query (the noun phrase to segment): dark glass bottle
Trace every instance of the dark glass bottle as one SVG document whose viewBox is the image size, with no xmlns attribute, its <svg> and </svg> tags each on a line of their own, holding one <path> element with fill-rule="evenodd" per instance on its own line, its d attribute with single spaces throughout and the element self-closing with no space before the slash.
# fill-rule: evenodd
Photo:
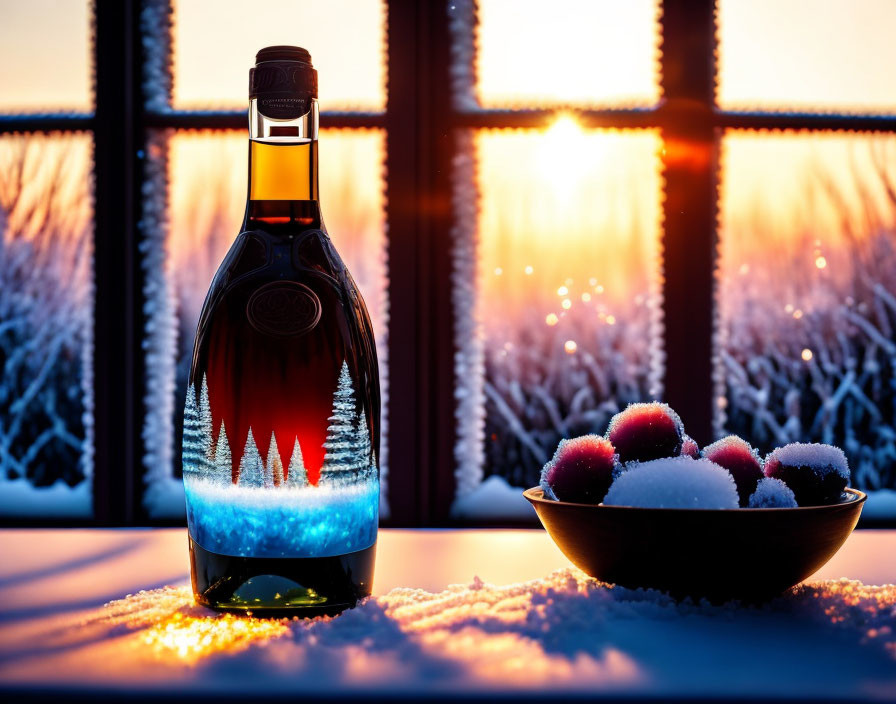
<svg viewBox="0 0 896 704">
<path fill-rule="evenodd" d="M 267 614 L 315 615 L 340 612 L 371 592 L 379 505 L 378 457 L 380 400 L 376 353 L 371 324 L 363 299 L 326 233 L 318 203 L 316 74 L 307 51 L 294 47 L 271 47 L 260 52 L 250 76 L 249 197 L 243 227 L 212 281 L 197 328 L 184 420 L 183 469 L 187 509 L 193 590 L 198 601 L 213 608 Z"/>
</svg>

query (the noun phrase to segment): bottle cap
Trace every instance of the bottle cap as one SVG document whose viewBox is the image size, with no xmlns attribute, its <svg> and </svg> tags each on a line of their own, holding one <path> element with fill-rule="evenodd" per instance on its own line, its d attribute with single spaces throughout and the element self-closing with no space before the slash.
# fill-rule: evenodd
<svg viewBox="0 0 896 704">
<path fill-rule="evenodd" d="M 249 72 L 249 98 L 257 100 L 258 111 L 267 117 L 277 119 L 295 119 L 307 113 L 311 107 L 311 100 L 317 97 L 317 72 L 312 66 L 310 52 L 300 47 L 280 45 L 263 48 L 256 54 L 256 64 Z"/>
</svg>

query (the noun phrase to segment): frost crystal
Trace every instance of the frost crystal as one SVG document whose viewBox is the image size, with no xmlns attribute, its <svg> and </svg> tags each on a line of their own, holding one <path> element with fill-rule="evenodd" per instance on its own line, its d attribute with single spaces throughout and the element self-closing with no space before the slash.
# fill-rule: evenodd
<svg viewBox="0 0 896 704">
<path fill-rule="evenodd" d="M 793 492 L 782 480 L 768 477 L 760 480 L 755 491 L 749 498 L 749 508 L 794 508 L 798 506 Z"/>
<path fill-rule="evenodd" d="M 456 216 L 452 231 L 452 305 L 454 312 L 454 339 L 457 350 L 454 357 L 456 441 L 454 449 L 456 497 L 452 512 L 455 516 L 462 516 L 463 498 L 476 490 L 483 483 L 485 458 L 485 353 L 481 322 L 475 314 L 477 297 L 478 197 L 476 182 L 476 162 L 474 142 L 471 132 L 462 131 L 457 134 L 457 151 L 452 164 L 452 201 Z M 457 6 L 456 17 L 472 15 L 472 3 L 465 0 Z"/>
<path fill-rule="evenodd" d="M 685 456 L 642 462 L 630 463 L 625 470 L 613 483 L 604 500 L 605 505 L 631 506 L 657 508 L 710 509 L 738 509 L 738 496 L 733 478 L 728 471 L 706 459 L 695 459 Z"/>
<path fill-rule="evenodd" d="M 178 333 L 174 285 L 169 279 L 169 267 L 167 263 L 169 226 L 168 211 L 168 131 L 150 132 L 146 145 L 145 176 L 143 187 L 143 214 L 139 222 L 141 265 L 144 276 L 145 322 L 143 344 L 146 368 L 143 405 L 145 411 L 142 433 L 145 450 L 143 461 L 145 485 L 144 505 L 150 517 L 184 517 L 184 506 L 181 480 L 174 475 L 174 438 L 176 355 Z M 144 86 L 160 92 L 157 101 L 149 100 L 156 107 L 166 103 L 167 93 L 161 86 L 171 84 L 166 70 L 167 58 L 151 49 L 155 46 L 162 50 L 166 46 L 170 23 L 165 19 L 167 3 L 156 0 L 147 0 L 141 14 L 141 26 L 152 27 L 152 40 L 147 40 L 148 59 L 144 67 L 147 72 Z"/>
</svg>

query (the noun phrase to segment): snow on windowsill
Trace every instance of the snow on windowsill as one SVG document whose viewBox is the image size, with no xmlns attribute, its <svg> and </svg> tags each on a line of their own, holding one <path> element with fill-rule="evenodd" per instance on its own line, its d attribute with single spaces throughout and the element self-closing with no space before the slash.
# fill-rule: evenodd
<svg viewBox="0 0 896 704">
<path fill-rule="evenodd" d="M 511 486 L 501 477 L 492 475 L 467 494 L 457 498 L 452 507 L 452 517 L 456 519 L 479 519 L 535 522 L 535 516 L 533 508 L 523 496 L 524 489 Z"/>
<path fill-rule="evenodd" d="M 89 518 L 92 514 L 92 499 L 91 484 L 89 480 L 84 480 L 74 487 L 70 487 L 60 480 L 47 487 L 35 487 L 25 479 L 7 480 L 3 478 L 0 482 L 0 516 L 7 518 L 41 517 L 68 518 Z"/>
<path fill-rule="evenodd" d="M 874 587 L 846 580 L 809 583 L 761 607 L 676 601 L 660 592 L 612 587 L 568 568 L 530 582 L 495 587 L 475 578 L 470 585 L 454 585 L 439 593 L 402 588 L 369 600 L 336 618 L 279 621 L 218 614 L 194 605 L 189 587 L 165 587 L 128 596 L 79 617 L 69 633 L 57 633 L 53 642 L 100 643 L 95 649 L 75 647 L 41 655 L 33 664 L 43 673 L 51 666 L 54 680 L 128 687 L 157 687 L 161 681 L 180 690 L 279 692 L 456 693 L 479 691 L 618 693 L 688 698 L 733 695 L 745 697 L 853 698 L 896 690 L 896 586 Z M 0 680 L 27 681 L 28 659 L 0 668 Z M 114 668 L 107 665 L 111 652 L 116 652 Z"/>
<path fill-rule="evenodd" d="M 873 491 L 868 491 L 866 503 L 863 508 L 862 519 L 881 521 L 885 520 L 892 521 L 896 520 L 896 490 L 884 489 Z"/>
</svg>

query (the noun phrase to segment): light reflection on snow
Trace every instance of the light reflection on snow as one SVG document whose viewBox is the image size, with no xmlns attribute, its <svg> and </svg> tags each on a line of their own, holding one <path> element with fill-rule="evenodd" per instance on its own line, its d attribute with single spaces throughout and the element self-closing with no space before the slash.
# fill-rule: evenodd
<svg viewBox="0 0 896 704">
<path fill-rule="evenodd" d="M 610 587 L 573 570 L 562 570 L 535 581 L 496 587 L 475 579 L 470 585 L 454 585 L 437 594 L 418 589 L 395 589 L 335 618 L 270 620 L 215 613 L 195 605 L 188 587 L 172 587 L 142 592 L 108 604 L 92 621 L 105 623 L 109 630 L 127 632 L 138 659 L 151 658 L 160 665 L 200 667 L 204 677 L 238 676 L 263 666 L 271 677 L 313 682 L 322 678 L 358 686 L 444 687 L 469 686 L 500 688 L 614 689 L 647 686 L 682 667 L 675 658 L 688 657 L 688 649 L 716 650 L 719 636 L 735 628 L 739 633 L 734 660 L 766 650 L 771 644 L 834 638 L 852 645 L 852 656 L 872 661 L 881 657 L 890 669 L 896 654 L 896 586 L 870 586 L 847 580 L 810 583 L 760 608 L 678 601 L 657 592 Z M 667 648 L 668 637 L 681 638 L 681 654 Z"/>
<path fill-rule="evenodd" d="M 142 642 L 164 656 L 171 653 L 186 661 L 197 661 L 204 656 L 225 651 L 235 652 L 247 648 L 254 642 L 267 640 L 284 635 L 288 630 L 288 626 L 282 621 L 272 621 L 229 615 L 225 615 L 221 618 L 188 616 L 176 612 L 166 619 L 152 626 L 141 635 Z"/>
</svg>

